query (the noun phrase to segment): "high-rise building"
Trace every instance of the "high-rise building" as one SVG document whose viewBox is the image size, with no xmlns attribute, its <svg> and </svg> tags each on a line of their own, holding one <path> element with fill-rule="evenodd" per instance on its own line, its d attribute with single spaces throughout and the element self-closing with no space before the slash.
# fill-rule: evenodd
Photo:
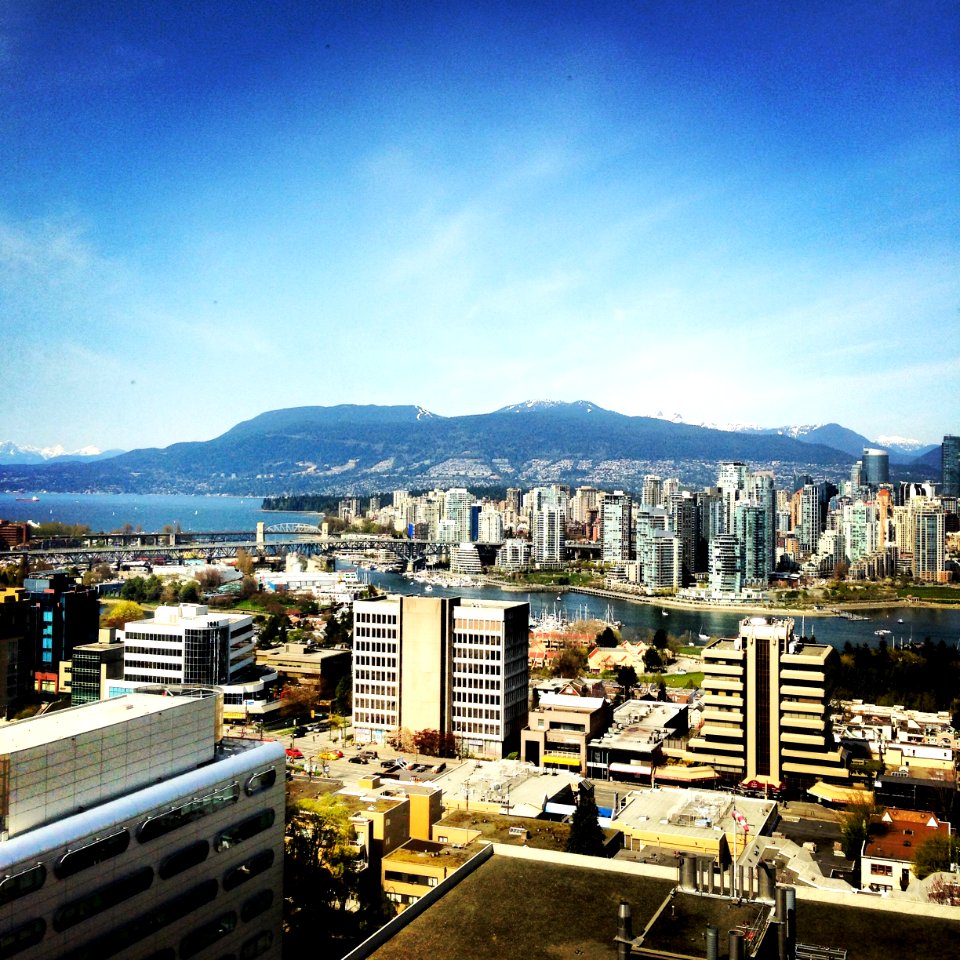
<svg viewBox="0 0 960 960">
<path fill-rule="evenodd" d="M 534 564 L 541 569 L 562 567 L 565 559 L 565 517 L 562 507 L 546 502 L 541 508 L 533 513 L 531 520 L 531 533 Z"/>
<path fill-rule="evenodd" d="M 722 520 L 723 526 L 722 533 L 733 533 L 734 508 L 736 504 L 742 497 L 746 489 L 748 470 L 746 463 L 738 461 L 726 461 L 719 464 L 717 487 L 720 491 L 724 506 Z"/>
<path fill-rule="evenodd" d="M 697 535 L 698 531 L 697 518 L 697 501 L 690 493 L 671 495 L 667 508 L 670 515 L 670 525 L 681 543 L 681 579 L 683 584 L 692 582 L 696 568 Z"/>
<path fill-rule="evenodd" d="M 914 521 L 913 556 L 913 574 L 916 579 L 929 582 L 946 582 L 950 574 L 945 568 L 945 513 L 939 506 L 928 503 L 915 513 Z"/>
<path fill-rule="evenodd" d="M 565 548 L 567 497 L 566 489 L 557 484 L 549 486 L 533 488 L 527 496 L 530 514 L 530 530 L 534 564 L 542 568 L 553 568 L 561 566 L 565 559 Z"/>
<path fill-rule="evenodd" d="M 602 506 L 602 560 L 606 563 L 623 563 L 631 559 L 633 542 L 632 503 L 631 497 L 622 491 L 604 494 Z"/>
<path fill-rule="evenodd" d="M 21 704 L 30 692 L 33 685 L 33 676 L 31 668 L 33 646 L 30 628 L 30 609 L 24 589 L 19 588 L 0 588 L 0 718 L 8 718 Z"/>
<path fill-rule="evenodd" d="M 825 528 L 825 510 L 826 506 L 825 485 L 816 483 L 806 483 L 800 491 L 800 521 L 798 529 L 798 538 L 802 552 L 812 553 L 816 550 L 820 534 Z"/>
<path fill-rule="evenodd" d="M 504 538 L 504 529 L 503 516 L 499 510 L 488 504 L 481 509 L 478 520 L 478 543 L 502 543 Z"/>
<path fill-rule="evenodd" d="M 960 497 L 960 435 L 945 435 L 941 447 L 942 486 L 941 492 L 944 497 Z"/>
<path fill-rule="evenodd" d="M 745 583 L 749 584 L 766 585 L 772 570 L 769 552 L 769 511 L 762 506 L 749 502 L 739 502 L 734 509 L 734 534 L 739 542 L 742 576 Z"/>
<path fill-rule="evenodd" d="M 709 574 L 709 587 L 712 592 L 718 594 L 738 594 L 742 591 L 743 575 L 741 545 L 739 539 L 733 533 L 717 535 L 710 543 L 711 555 L 711 564 Z"/>
<path fill-rule="evenodd" d="M 444 519 L 455 525 L 452 529 L 454 530 L 452 542 L 457 543 L 475 540 L 476 536 L 472 529 L 472 514 L 471 509 L 474 498 L 466 488 L 451 488 L 445 492 L 444 501 Z"/>
<path fill-rule="evenodd" d="M 864 448 L 862 458 L 862 479 L 865 484 L 875 490 L 882 484 L 889 483 L 889 454 L 885 450 L 873 448 Z"/>
<path fill-rule="evenodd" d="M 703 650 L 704 713 L 702 726 L 688 742 L 688 758 L 712 765 L 723 778 L 755 791 L 780 791 L 790 780 L 804 787 L 823 777 L 845 782 L 848 776 L 840 749 L 834 742 L 830 729 L 826 678 L 828 662 L 836 653 L 828 645 L 802 644 L 794 638 L 794 620 L 752 616 L 741 621 L 738 636 L 732 640 L 719 640 Z"/>
<path fill-rule="evenodd" d="M 672 532 L 665 530 L 655 530 L 638 540 L 638 561 L 640 565 L 642 582 L 648 588 L 655 591 L 675 591 L 682 585 L 681 566 L 681 542 Z"/>
<path fill-rule="evenodd" d="M 353 694 L 355 739 L 360 743 L 383 743 L 394 731 L 431 729 L 453 734 L 471 754 L 500 758 L 519 738 L 519 732 L 526 724 L 529 633 L 529 604 L 446 598 L 392 596 L 354 603 L 354 659 Z"/>
<path fill-rule="evenodd" d="M 60 666 L 71 659 L 73 646 L 95 642 L 98 638 L 100 602 L 95 589 L 77 585 L 74 579 L 59 571 L 46 574 L 39 574 L 25 579 L 24 586 L 30 606 L 30 628 L 33 641 L 32 662 L 34 690 L 41 693 L 56 694 L 60 693 Z"/>
<path fill-rule="evenodd" d="M 646 475 L 643 479 L 642 489 L 640 502 L 641 506 L 658 507 L 662 505 L 662 478 L 657 475 Z"/>
<path fill-rule="evenodd" d="M 709 571 L 711 561 L 710 544 L 714 537 L 723 532 L 723 511 L 724 507 L 721 493 L 718 488 L 708 488 L 696 493 L 697 517 L 697 542 L 694 569 L 696 573 L 704 573 Z"/>
<path fill-rule="evenodd" d="M 221 697 L 211 690 L 167 690 L 163 696 L 140 693 L 50 713 L 0 728 L 0 754 L 4 759 L 4 775 L 0 782 L 3 840 L 0 844 L 0 936 L 4 954 L 25 960 L 217 956 L 280 959 L 281 949 L 285 759 L 282 744 L 272 741 L 223 739 Z"/>
</svg>

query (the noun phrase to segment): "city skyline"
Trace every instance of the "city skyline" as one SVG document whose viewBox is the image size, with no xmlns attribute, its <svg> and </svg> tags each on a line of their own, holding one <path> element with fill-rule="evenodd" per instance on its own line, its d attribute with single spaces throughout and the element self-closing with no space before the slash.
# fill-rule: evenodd
<svg viewBox="0 0 960 960">
<path fill-rule="evenodd" d="M 339 403 L 418 404 L 444 417 L 490 410 L 528 398 L 581 399 L 630 415 L 680 414 L 691 423 L 839 423 L 870 437 L 897 435 L 936 443 L 959 423 L 957 98 L 959 7 L 935 1 L 905 8 L 865 3 L 774 8 L 758 3 L 626 6 L 484 3 L 468 9 L 382 3 L 185 4 L 37 3 L 0 13 L 0 102 L 9 128 L 0 155 L 11 175 L 0 181 L 0 292 L 8 355 L 0 438 L 38 446 L 129 448 L 210 439 L 264 410 Z"/>
</svg>

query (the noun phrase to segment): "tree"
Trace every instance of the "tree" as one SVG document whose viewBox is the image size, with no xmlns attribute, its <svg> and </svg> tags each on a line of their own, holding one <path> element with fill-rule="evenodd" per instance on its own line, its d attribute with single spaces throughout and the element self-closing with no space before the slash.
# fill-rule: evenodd
<svg viewBox="0 0 960 960">
<path fill-rule="evenodd" d="M 352 714 L 352 683 L 350 675 L 345 675 L 339 680 L 335 689 L 333 707 L 338 712 L 342 714 Z"/>
<path fill-rule="evenodd" d="M 254 561 L 250 554 L 243 548 L 238 548 L 235 561 L 235 568 L 244 576 L 248 576 L 252 575 L 254 568 Z"/>
<path fill-rule="evenodd" d="M 572 678 L 580 676 L 586 669 L 588 664 L 586 651 L 574 640 L 566 640 L 558 652 L 552 666 L 554 676 L 566 678 Z"/>
<path fill-rule="evenodd" d="M 660 653 L 656 647 L 650 646 L 645 651 L 643 657 L 643 662 L 644 666 L 647 671 L 654 671 L 659 669 L 664 665 Z"/>
<path fill-rule="evenodd" d="M 617 634 L 610 626 L 607 626 L 597 634 L 595 642 L 597 646 L 607 648 L 616 648 L 619 642 L 619 638 Z"/>
<path fill-rule="evenodd" d="M 144 619 L 144 610 L 140 605 L 130 600 L 121 600 L 108 606 L 100 618 L 100 626 L 106 628 L 121 628 L 130 622 Z"/>
<path fill-rule="evenodd" d="M 885 809 L 875 802 L 872 794 L 865 791 L 862 797 L 850 802 L 840 817 L 841 837 L 847 859 L 856 860 L 860 857 L 864 843 L 869 834 L 872 819 L 878 816 Z"/>
<path fill-rule="evenodd" d="M 604 835 L 598 820 L 599 814 L 595 799 L 593 785 L 586 781 L 581 781 L 577 794 L 577 800 L 566 848 L 567 852 L 591 856 L 602 856 L 604 852 Z"/>
<path fill-rule="evenodd" d="M 281 695 L 282 699 L 281 710 L 282 715 L 286 717 L 306 717 L 317 704 L 317 690 L 314 686 L 307 684 L 285 686 Z"/>
<path fill-rule="evenodd" d="M 956 862 L 958 855 L 958 845 L 955 837 L 937 833 L 924 838 L 917 846 L 914 853 L 913 872 L 916 877 L 921 880 L 933 873 L 950 871 L 952 863 Z"/>
<path fill-rule="evenodd" d="M 291 941 L 298 945 L 317 947 L 317 936 L 326 935 L 332 940 L 348 934 L 352 920 L 345 908 L 360 889 L 359 876 L 355 868 L 358 857 L 355 832 L 346 804 L 330 793 L 315 800 L 302 800 L 288 805 L 286 817 L 284 867 L 285 919 Z"/>
<path fill-rule="evenodd" d="M 663 628 L 658 628 L 655 632 L 653 638 L 653 645 L 659 650 L 663 650 L 667 648 L 669 640 L 666 630 Z"/>
<path fill-rule="evenodd" d="M 638 681 L 636 670 L 632 665 L 621 665 L 616 668 L 615 672 L 617 683 L 626 690 L 632 688 Z"/>
</svg>

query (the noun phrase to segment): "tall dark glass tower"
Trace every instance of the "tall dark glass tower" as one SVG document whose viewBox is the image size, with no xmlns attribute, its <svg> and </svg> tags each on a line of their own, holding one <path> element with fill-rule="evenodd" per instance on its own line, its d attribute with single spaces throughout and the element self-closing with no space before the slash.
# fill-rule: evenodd
<svg viewBox="0 0 960 960">
<path fill-rule="evenodd" d="M 945 435 L 943 439 L 942 448 L 942 495 L 947 496 L 960 497 L 960 436 L 952 435 Z"/>
</svg>

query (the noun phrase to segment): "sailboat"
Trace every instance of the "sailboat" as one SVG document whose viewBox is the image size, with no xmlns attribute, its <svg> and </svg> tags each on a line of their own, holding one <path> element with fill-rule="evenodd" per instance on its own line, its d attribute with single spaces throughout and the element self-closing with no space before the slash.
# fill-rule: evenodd
<svg viewBox="0 0 960 960">
<path fill-rule="evenodd" d="M 705 642 L 710 639 L 710 635 L 703 632 L 702 623 L 699 629 L 698 636 L 699 640 Z"/>
</svg>

